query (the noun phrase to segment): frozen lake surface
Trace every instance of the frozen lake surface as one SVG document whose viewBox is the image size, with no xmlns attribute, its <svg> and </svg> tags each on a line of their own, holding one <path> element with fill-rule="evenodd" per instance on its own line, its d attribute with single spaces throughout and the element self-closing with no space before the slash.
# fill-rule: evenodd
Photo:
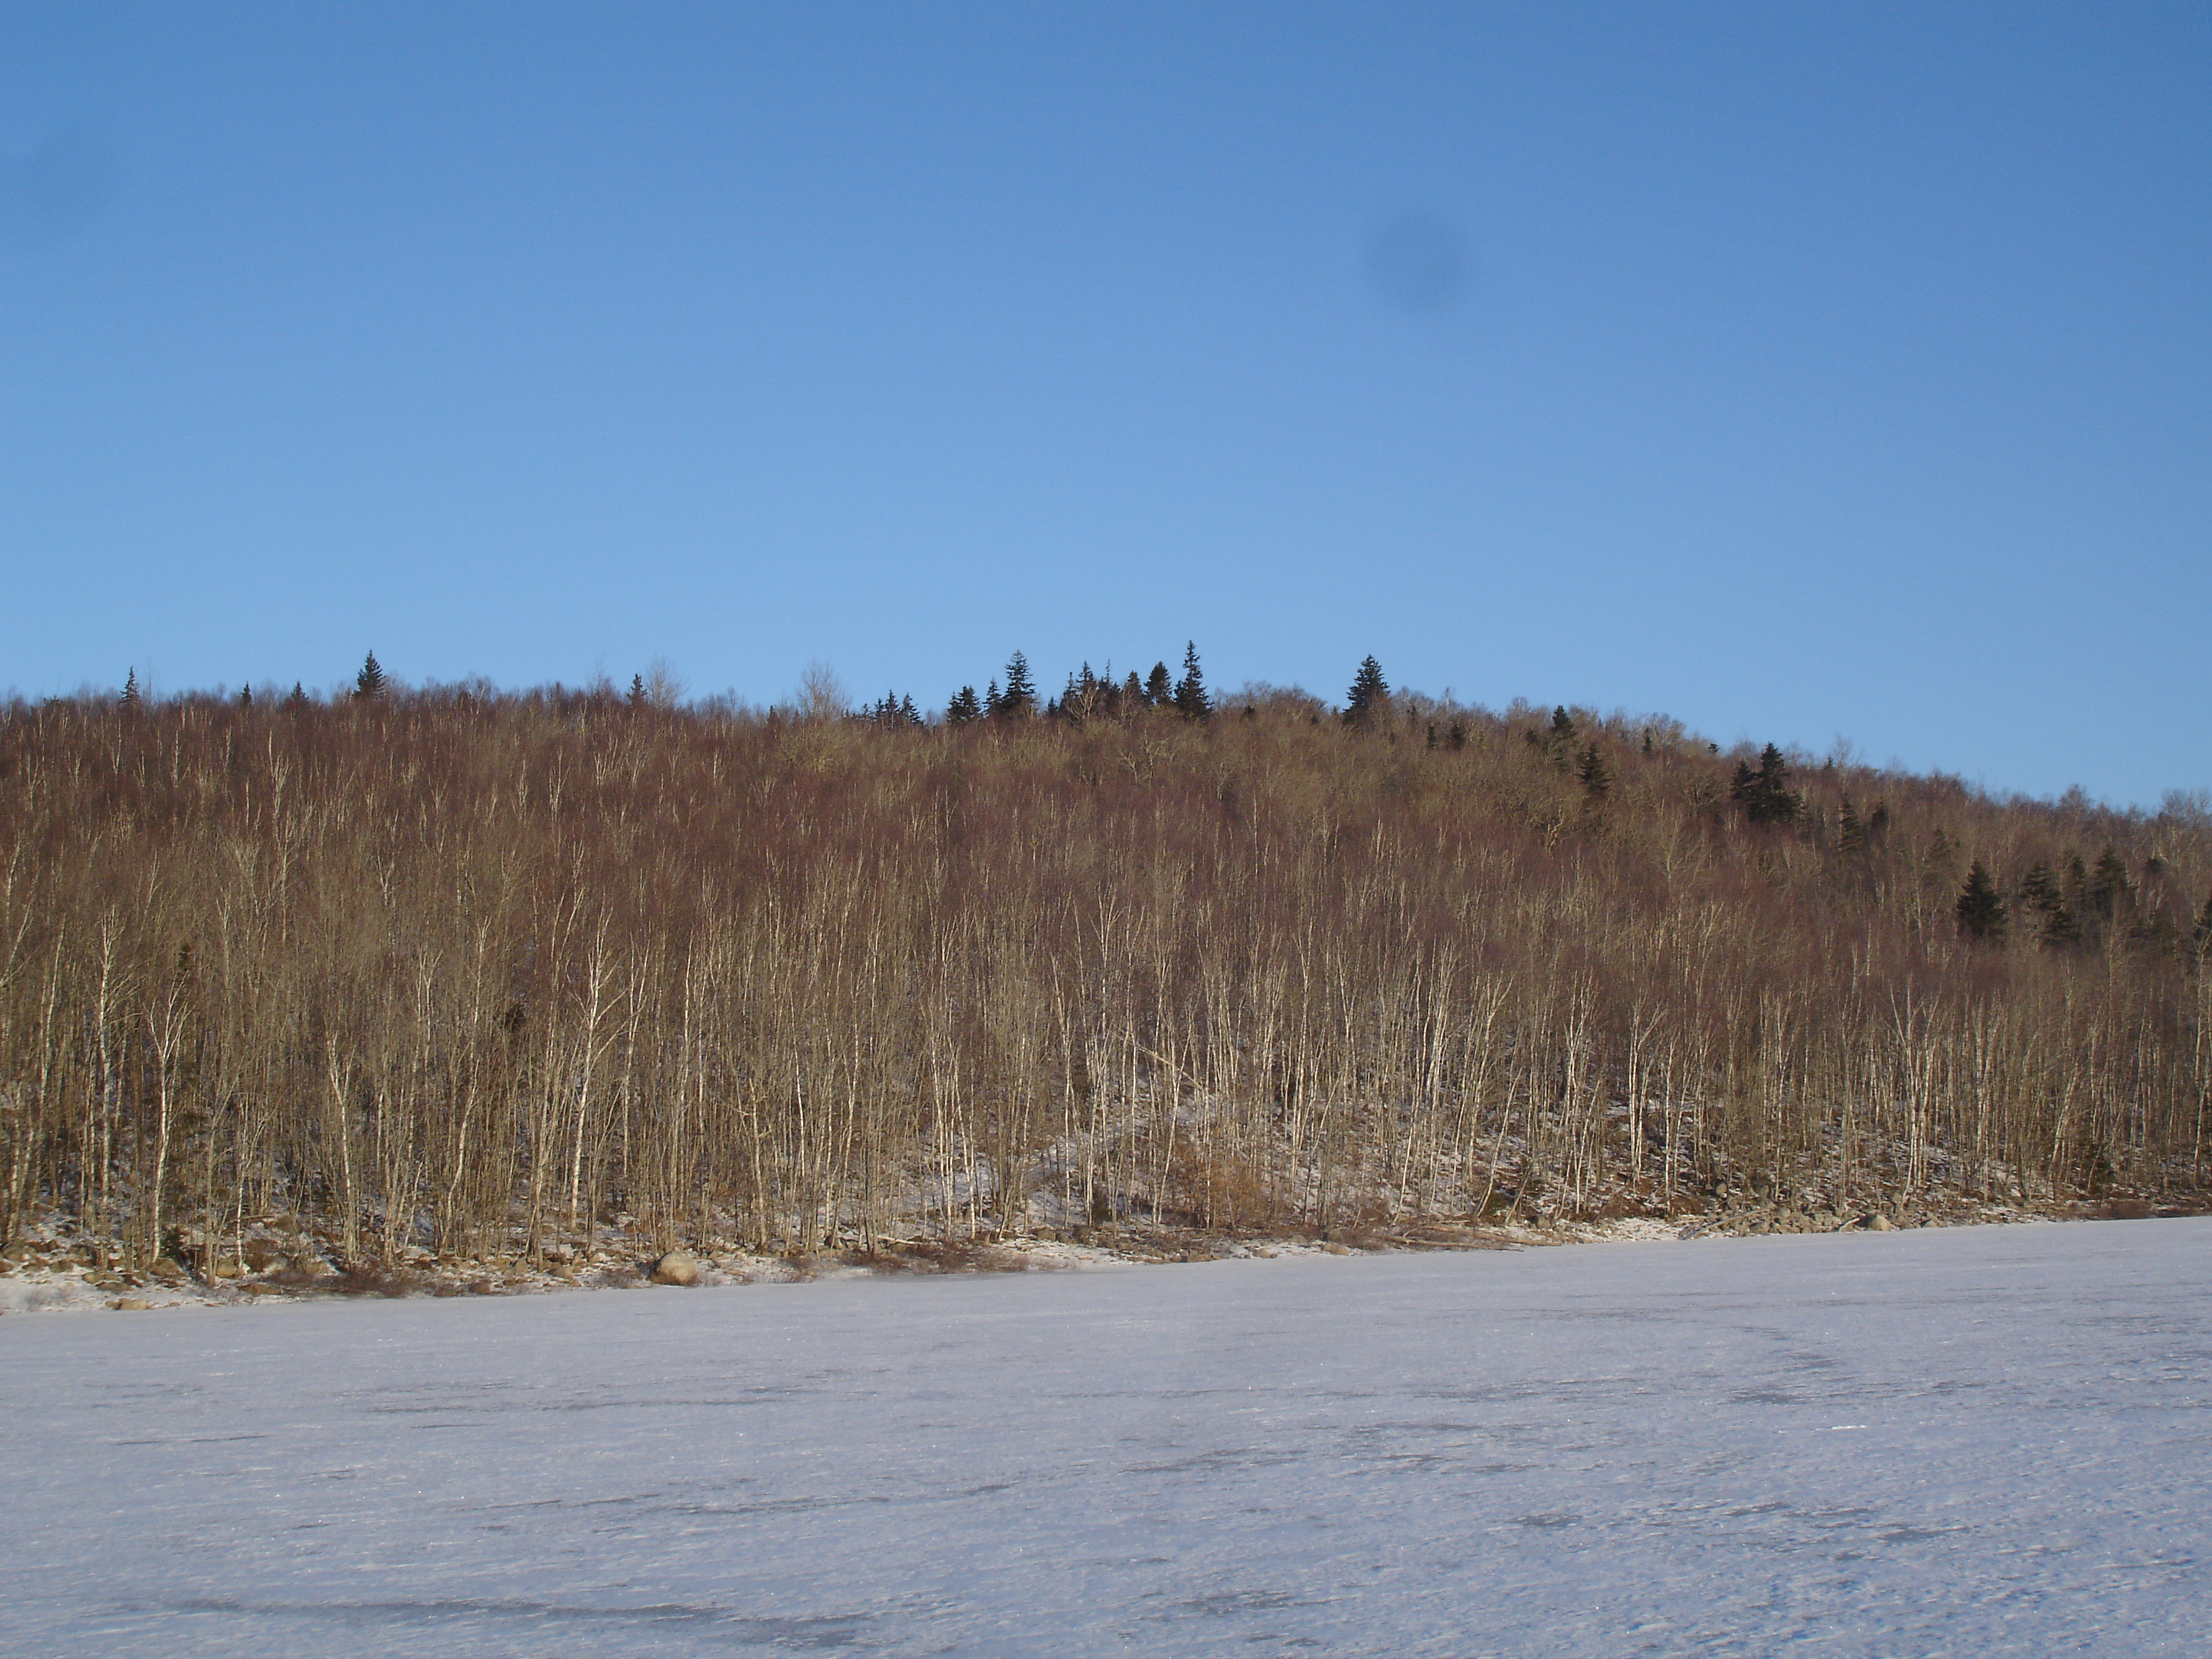
<svg viewBox="0 0 2212 1659">
<path fill-rule="evenodd" d="M 0 1318 L 0 1653 L 29 1655 L 680 1656 L 826 1650 L 901 1655 L 1910 1654 L 2203 1653 L 2212 1595 L 2212 1220 L 1592 1246 L 1503 1254 L 1254 1261 L 1088 1273 Z"/>
</svg>

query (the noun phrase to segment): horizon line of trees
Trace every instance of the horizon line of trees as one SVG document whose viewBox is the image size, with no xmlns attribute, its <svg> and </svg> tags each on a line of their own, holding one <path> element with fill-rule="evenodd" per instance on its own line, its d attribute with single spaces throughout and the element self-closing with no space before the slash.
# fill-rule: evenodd
<svg viewBox="0 0 2212 1659">
<path fill-rule="evenodd" d="M 2200 950 L 2212 940 L 2212 893 L 2185 928 L 2166 906 L 2146 917 L 2134 913 L 2134 889 L 2125 866 L 2107 841 L 2093 874 L 2074 847 L 2065 848 L 2056 863 L 2037 860 L 2018 877 L 2008 896 L 1982 858 L 1975 855 L 1953 907 L 1960 933 L 1980 945 L 2002 945 L 2018 914 L 2028 937 L 2048 949 L 2081 945 L 2087 927 L 2101 935 L 2116 920 L 2129 936 L 2169 946 L 2185 942 Z M 965 684 L 953 694 L 941 716 L 932 716 L 907 695 L 890 691 L 873 703 L 848 708 L 835 677 L 817 667 L 819 686 L 808 701 L 812 714 L 912 730 L 1037 719 L 1073 722 L 1162 710 L 1201 722 L 1217 714 L 1194 641 L 1188 641 L 1180 678 L 1158 660 L 1147 676 L 1095 674 L 1087 660 L 1068 676 L 1063 694 L 1040 705 L 1026 654 L 1017 648 L 1006 666 L 1004 689 L 994 678 L 981 697 Z M 1806 813 L 1806 799 L 1789 788 L 1789 758 L 1771 742 L 1753 759 L 1737 756 L 1729 793 L 1750 824 L 1794 824 Z M 1579 722 L 1563 705 L 1556 708 L 1540 744 L 1556 762 L 1571 750 L 1573 772 L 1593 798 L 1603 798 L 1612 774 L 1595 741 L 1576 744 Z M 1393 694 L 1380 663 L 1371 653 L 1359 664 L 1336 719 L 1364 730 L 1389 714 Z M 1840 851 L 1854 854 L 1886 833 L 1889 809 L 1880 801 L 1864 820 L 1847 794 L 1840 801 L 1837 838 Z M 634 675 L 623 702 L 631 708 L 678 708 L 681 687 L 658 661 L 650 683 L 643 672 Z M 348 701 L 380 702 L 405 694 L 384 670 L 372 647 L 357 672 Z M 552 687 L 553 702 L 602 708 L 612 699 L 612 686 L 604 681 L 584 690 Z M 1650 754 L 1657 731 L 1677 744 L 1688 741 L 1679 723 L 1663 718 L 1644 723 L 1642 750 Z M 1322 704 L 1297 688 L 1265 688 L 1270 701 L 1304 701 L 1317 722 Z M 116 702 L 128 710 L 146 706 L 133 666 Z M 452 690 L 464 702 L 506 696 L 480 683 Z M 314 701 L 297 680 L 280 707 L 296 713 Z M 1446 739 L 1454 748 L 1465 744 L 1466 722 L 1453 719 Z M 1429 747 L 1437 746 L 1438 731 L 1431 720 L 1425 729 Z M 241 708 L 254 704 L 250 687 L 238 694 Z"/>
<path fill-rule="evenodd" d="M 1894 1204 L 1945 1191 L 1996 1200 L 2201 1188 L 2212 1076 L 2212 826 L 2202 814 L 1986 799 L 1953 780 L 1718 750 L 1669 720 L 1455 706 L 1394 692 L 1370 656 L 1336 711 L 1304 692 L 1254 687 L 1218 708 L 1191 647 L 1181 677 L 1077 673 L 1044 707 L 1018 654 L 969 720 L 931 720 L 903 697 L 854 711 L 817 685 L 809 713 L 682 704 L 665 676 L 580 691 L 404 690 L 370 657 L 348 698 L 124 696 L 0 708 L 0 1236 L 57 1211 L 124 1255 L 223 1251 L 252 1218 L 304 1214 L 351 1258 L 538 1251 L 617 1217 L 668 1241 L 734 1237 L 763 1248 L 1117 1221 L 1303 1230 L 1697 1205 L 1751 1180 L 1802 1204 Z"/>
</svg>

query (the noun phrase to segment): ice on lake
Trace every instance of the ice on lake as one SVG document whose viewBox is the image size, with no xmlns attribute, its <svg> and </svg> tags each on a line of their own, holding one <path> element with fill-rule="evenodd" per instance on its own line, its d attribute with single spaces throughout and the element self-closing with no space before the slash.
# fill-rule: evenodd
<svg viewBox="0 0 2212 1659">
<path fill-rule="evenodd" d="M 1589 1246 L 1508 1253 L 1246 1261 L 1102 1272 L 0 1318 L 0 1653 L 629 1656 L 846 1651 L 860 1655 L 2002 1654 L 2203 1652 L 2212 1463 L 2212 1220 Z"/>
</svg>

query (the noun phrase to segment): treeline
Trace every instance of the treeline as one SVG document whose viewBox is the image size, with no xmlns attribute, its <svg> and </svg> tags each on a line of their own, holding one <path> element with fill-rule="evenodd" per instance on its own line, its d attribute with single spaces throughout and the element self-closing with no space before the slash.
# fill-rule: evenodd
<svg viewBox="0 0 2212 1659">
<path fill-rule="evenodd" d="M 354 696 L 58 701 L 0 712 L 0 1233 L 58 1212 L 130 1259 L 234 1244 L 252 1221 L 293 1213 L 364 1263 L 418 1248 L 479 1257 L 542 1250 L 617 1216 L 667 1244 L 732 1238 L 767 1249 L 1129 1220 L 1233 1229 L 1348 1228 L 1424 1218 L 1675 1211 L 1752 1179 L 1806 1204 L 1881 1205 L 1939 1190 L 2003 1201 L 2198 1184 L 2212 1069 L 2212 834 L 2203 816 L 1987 800 L 1953 781 L 1714 750 L 1671 722 L 1452 706 L 1392 693 L 1371 658 L 1340 707 L 1291 690 L 1208 695 L 1194 652 L 1162 687 L 1083 672 L 1041 708 L 1024 665 L 951 720 L 894 696 L 851 715 L 682 705 L 649 687 L 501 695 L 484 687 L 405 692 L 368 662 Z"/>
</svg>

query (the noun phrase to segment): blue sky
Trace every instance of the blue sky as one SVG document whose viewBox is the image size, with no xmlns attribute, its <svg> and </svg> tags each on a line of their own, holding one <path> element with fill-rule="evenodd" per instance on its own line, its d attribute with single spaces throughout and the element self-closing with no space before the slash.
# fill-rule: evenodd
<svg viewBox="0 0 2212 1659">
<path fill-rule="evenodd" d="M 2212 9 L 2174 7 L 380 6 L 0 7 L 0 678 L 30 696 L 143 676 L 160 689 L 346 681 L 368 647 L 403 679 L 618 680 L 662 656 L 696 692 L 776 699 L 817 659 L 866 696 L 893 686 L 934 706 L 1024 648 L 1048 689 L 1081 659 L 1141 669 L 1197 640 L 1212 683 L 1295 682 L 1337 698 L 1370 651 L 1401 687 L 1673 714 L 1704 732 L 1952 770 L 1991 788 L 2141 803 L 2212 783 Z"/>
</svg>

